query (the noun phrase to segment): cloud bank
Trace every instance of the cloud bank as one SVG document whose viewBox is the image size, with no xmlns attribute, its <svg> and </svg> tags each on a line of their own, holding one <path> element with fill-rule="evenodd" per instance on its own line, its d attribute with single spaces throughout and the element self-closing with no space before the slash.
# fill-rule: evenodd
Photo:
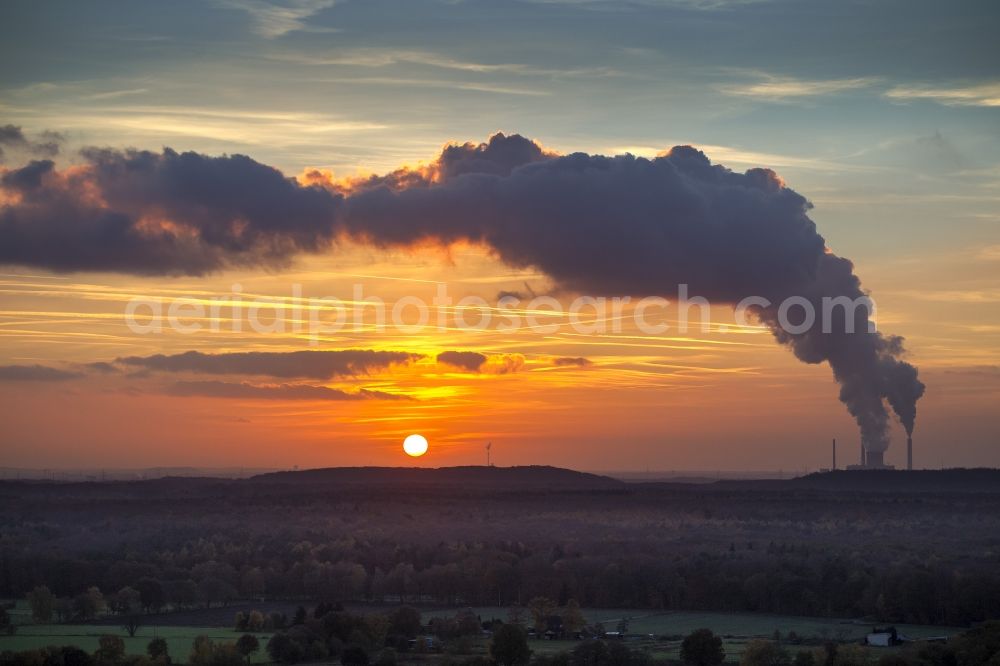
<svg viewBox="0 0 1000 666">
<path fill-rule="evenodd" d="M 477 352 L 465 351 L 446 351 L 438 354 L 436 358 L 438 362 L 467 372 L 499 375 L 513 373 L 522 369 L 525 363 L 525 357 L 520 354 L 492 354 L 488 355 Z"/>
<path fill-rule="evenodd" d="M 197 351 L 189 351 L 172 355 L 132 356 L 115 359 L 118 365 L 164 372 L 182 372 L 218 375 L 252 375 L 282 378 L 328 379 L 342 377 L 357 377 L 422 358 L 419 354 L 396 351 L 350 350 L 328 351 L 258 352 L 236 352 L 209 354 Z"/>
<path fill-rule="evenodd" d="M 8 365 L 0 367 L 0 381 L 63 381 L 83 377 L 80 373 L 39 365 Z"/>
<path fill-rule="evenodd" d="M 861 299 L 866 295 L 850 261 L 829 251 L 808 214 L 811 204 L 769 169 L 753 168 L 739 174 L 714 163 L 693 147 L 679 146 L 651 160 L 627 155 L 552 154 L 524 137 L 498 134 L 485 143 L 448 146 L 427 168 L 401 170 L 367 179 L 338 182 L 315 173 L 300 182 L 242 155 L 211 157 L 195 153 L 87 150 L 81 166 L 60 170 L 48 159 L 4 172 L 0 181 L 0 262 L 65 271 L 112 270 L 130 273 L 199 274 L 232 266 L 282 266 L 302 252 L 323 252 L 343 238 L 377 247 L 465 241 L 485 245 L 509 266 L 541 270 L 562 290 L 597 295 L 669 295 L 686 283 L 692 294 L 731 304 L 753 294 L 777 303 L 789 297 L 806 298 L 819 313 L 825 298 Z M 855 419 L 870 451 L 886 449 L 889 405 L 909 433 L 913 429 L 917 401 L 925 388 L 905 359 L 902 339 L 870 331 L 867 311 L 841 312 L 828 334 L 817 324 L 793 335 L 779 325 L 777 306 L 759 308 L 758 316 L 799 359 L 808 363 L 828 362 L 841 388 L 839 396 Z"/>
</svg>

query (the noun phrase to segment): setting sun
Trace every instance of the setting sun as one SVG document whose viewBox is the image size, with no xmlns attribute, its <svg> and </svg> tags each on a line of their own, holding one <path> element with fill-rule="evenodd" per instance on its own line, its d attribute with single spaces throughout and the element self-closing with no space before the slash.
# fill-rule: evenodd
<svg viewBox="0 0 1000 666">
<path fill-rule="evenodd" d="M 425 454 L 428 449 L 428 443 L 426 438 L 418 434 L 412 434 L 405 438 L 403 445 L 403 449 L 406 454 L 412 457 L 419 457 Z"/>
</svg>

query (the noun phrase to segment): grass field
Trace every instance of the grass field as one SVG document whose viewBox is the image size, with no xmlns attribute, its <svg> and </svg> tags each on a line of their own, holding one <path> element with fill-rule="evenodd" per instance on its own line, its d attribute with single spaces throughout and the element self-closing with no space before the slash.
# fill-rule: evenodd
<svg viewBox="0 0 1000 666">
<path fill-rule="evenodd" d="M 630 633 L 644 636 L 629 640 L 629 646 L 648 650 L 654 658 L 675 658 L 679 657 L 680 637 L 705 626 L 723 637 L 729 661 L 736 661 L 749 640 L 760 637 L 771 638 L 777 629 L 783 637 L 793 631 L 801 637 L 857 642 L 870 630 L 871 625 L 845 620 L 741 613 L 677 612 L 652 612 L 648 610 L 583 609 L 588 623 L 602 622 L 608 630 L 614 630 L 619 620 L 628 619 Z M 96 650 L 100 635 L 111 634 L 123 637 L 128 654 L 145 653 L 148 642 L 155 636 L 166 638 L 174 663 L 186 663 L 195 636 L 206 635 L 217 642 L 234 641 L 240 634 L 228 628 L 197 626 L 142 626 L 134 638 L 128 637 L 125 631 L 112 625 L 31 624 L 26 602 L 20 601 L 10 613 L 18 631 L 14 636 L 0 636 L 0 650 L 23 650 L 55 645 L 74 645 L 89 652 Z M 958 628 L 915 625 L 896 625 L 900 632 L 912 638 L 950 635 L 963 631 Z M 549 654 L 573 649 L 579 642 L 531 640 L 531 649 L 538 654 Z M 485 620 L 492 618 L 506 620 L 507 608 L 480 607 L 471 609 Z M 435 609 L 421 612 L 425 621 L 433 617 L 454 615 L 459 609 Z M 271 635 L 259 634 L 262 649 L 254 659 L 254 663 L 267 663 L 263 648 Z M 486 653 L 486 642 L 475 647 L 477 652 Z"/>
<path fill-rule="evenodd" d="M 645 610 L 598 609 L 583 609 L 587 622 L 603 622 L 607 630 L 614 630 L 618 620 L 629 619 L 629 634 L 645 634 L 646 638 L 629 640 L 629 646 L 647 650 L 656 659 L 679 658 L 680 641 L 661 638 L 684 636 L 699 628 L 708 628 L 723 638 L 728 661 L 736 662 L 749 641 L 755 638 L 772 638 L 776 630 L 785 638 L 792 630 L 802 638 L 857 642 L 871 630 L 872 625 L 848 620 L 744 613 L 678 612 L 652 612 Z M 916 625 L 895 625 L 901 633 L 912 638 L 948 636 L 961 632 L 962 628 Z M 579 643 L 572 641 L 556 641 L 532 640 L 531 647 L 535 653 L 548 654 L 571 650 Z M 493 618 L 506 619 L 506 609 L 491 607 L 472 608 L 483 619 Z M 454 609 L 424 612 L 424 617 L 454 614 Z M 788 646 L 791 652 L 808 647 Z"/>
<path fill-rule="evenodd" d="M 772 637 L 777 629 L 784 637 L 792 630 L 802 638 L 817 638 L 847 641 L 858 640 L 871 630 L 872 625 L 848 620 L 744 613 L 688 612 L 684 611 L 652 612 L 648 610 L 596 609 L 584 609 L 583 613 L 589 623 L 602 622 L 607 630 L 614 630 L 618 621 L 624 618 L 629 620 L 629 633 L 662 636 L 685 635 L 696 629 L 705 627 L 722 636 L 738 638 Z M 896 625 L 900 632 L 912 638 L 949 635 L 963 631 L 959 628 L 917 625 Z M 483 607 L 471 609 L 485 620 L 494 617 L 505 620 L 508 612 L 504 608 Z M 443 615 L 453 615 L 456 610 L 424 611 L 424 618 Z"/>
<path fill-rule="evenodd" d="M 235 641 L 240 635 L 236 631 L 205 627 L 140 627 L 135 637 L 129 637 L 124 630 L 109 626 L 52 624 L 48 625 L 21 625 L 14 636 L 0 636 L 0 651 L 6 650 L 19 651 L 50 646 L 74 645 L 88 652 L 97 650 L 99 637 L 106 634 L 118 635 L 124 639 L 127 654 L 145 654 L 147 645 L 154 636 L 165 638 L 169 646 L 169 653 L 175 663 L 186 663 L 195 637 L 199 635 L 206 635 L 216 642 Z M 257 634 L 261 644 L 261 650 L 254 659 L 254 663 L 267 663 L 264 647 L 271 636 L 266 634 Z"/>
</svg>

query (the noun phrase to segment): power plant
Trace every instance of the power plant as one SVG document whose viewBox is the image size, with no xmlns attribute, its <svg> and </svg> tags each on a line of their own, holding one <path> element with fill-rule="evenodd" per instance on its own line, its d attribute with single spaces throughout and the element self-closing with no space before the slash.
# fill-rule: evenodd
<svg viewBox="0 0 1000 666">
<path fill-rule="evenodd" d="M 866 451 L 862 442 L 861 451 L 861 456 L 859 464 L 855 465 L 848 465 L 847 469 L 852 471 L 857 470 L 890 470 L 895 468 L 891 465 L 884 463 L 884 452 L 880 451 Z"/>
<path fill-rule="evenodd" d="M 884 458 L 884 451 L 866 451 L 863 440 L 860 449 L 860 459 L 858 464 L 854 465 L 848 465 L 846 469 L 851 470 L 865 470 L 880 469 L 887 470 L 896 469 L 893 465 L 886 464 Z M 911 472 L 913 468 L 913 449 L 912 436 L 907 435 L 907 460 L 906 469 Z M 837 469 L 836 452 L 836 439 L 833 439 L 833 454 L 832 467 L 833 471 Z"/>
<path fill-rule="evenodd" d="M 869 469 L 890 469 L 893 467 L 884 463 L 884 452 L 880 451 L 868 451 L 864 460 L 863 465 Z"/>
</svg>

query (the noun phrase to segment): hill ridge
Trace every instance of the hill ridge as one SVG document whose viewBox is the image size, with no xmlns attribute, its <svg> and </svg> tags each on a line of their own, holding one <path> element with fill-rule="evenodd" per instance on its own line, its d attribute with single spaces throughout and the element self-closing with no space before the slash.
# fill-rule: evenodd
<svg viewBox="0 0 1000 666">
<path fill-rule="evenodd" d="M 505 467 L 477 465 L 461 465 L 439 467 L 367 466 L 331 467 L 289 471 L 271 472 L 253 476 L 246 480 L 250 483 L 287 482 L 310 483 L 331 483 L 339 485 L 374 484 L 417 484 L 520 487 L 525 486 L 600 488 L 620 488 L 626 486 L 624 482 L 606 476 L 547 465 L 530 465 Z"/>
</svg>

